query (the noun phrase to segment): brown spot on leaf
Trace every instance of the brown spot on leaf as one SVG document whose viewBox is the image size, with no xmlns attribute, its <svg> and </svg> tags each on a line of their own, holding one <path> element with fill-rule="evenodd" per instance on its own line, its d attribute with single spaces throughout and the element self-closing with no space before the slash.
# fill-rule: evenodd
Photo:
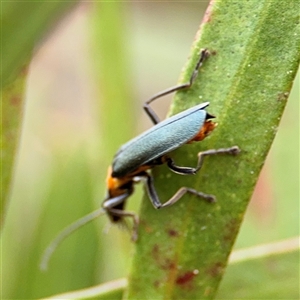
<svg viewBox="0 0 300 300">
<path fill-rule="evenodd" d="M 155 280 L 154 282 L 154 286 L 155 288 L 159 288 L 161 286 L 161 282 L 159 280 Z"/>
<path fill-rule="evenodd" d="M 235 238 L 239 228 L 240 222 L 238 219 L 231 219 L 226 225 L 224 229 L 223 241 L 226 243 L 232 243 Z"/>
<path fill-rule="evenodd" d="M 191 271 L 187 272 L 182 275 L 178 276 L 176 280 L 176 284 L 183 285 L 191 281 L 195 275 L 191 272 L 189 272 Z"/>
<path fill-rule="evenodd" d="M 176 280 L 176 284 L 179 285 L 188 285 L 190 288 L 191 283 L 193 279 L 198 273 L 197 269 L 192 271 L 188 271 L 184 273 L 177 276 Z"/>
<path fill-rule="evenodd" d="M 212 9 L 215 1 L 211 0 L 213 1 L 210 1 L 205 13 L 203 18 L 202 23 L 207 23 L 211 21 L 212 15 Z"/>
<path fill-rule="evenodd" d="M 211 276 L 213 277 L 217 277 L 221 275 L 223 272 L 225 266 L 224 265 L 222 262 L 217 262 L 207 269 L 207 273 Z"/>
<path fill-rule="evenodd" d="M 168 229 L 170 230 L 167 230 L 168 235 L 171 237 L 178 237 L 179 236 L 179 232 L 177 230 L 173 229 Z"/>
<path fill-rule="evenodd" d="M 217 51 L 215 50 L 210 50 L 210 55 L 214 56 L 217 55 Z"/>
<path fill-rule="evenodd" d="M 176 263 L 172 260 L 168 258 L 167 258 L 163 255 L 161 255 L 161 252 L 158 245 L 156 244 L 155 244 L 151 252 L 152 256 L 156 263 L 160 268 L 164 270 L 168 270 L 175 269 L 176 267 Z"/>
<path fill-rule="evenodd" d="M 20 95 L 15 95 L 11 97 L 10 96 L 10 101 L 11 105 L 15 106 L 19 106 L 21 103 L 21 99 L 22 99 Z"/>
<path fill-rule="evenodd" d="M 287 100 L 289 96 L 289 92 L 280 92 L 282 93 L 278 93 L 277 98 L 277 100 L 281 102 L 281 101 L 285 101 Z"/>
<path fill-rule="evenodd" d="M 29 68 L 28 65 L 25 65 L 21 67 L 20 71 L 20 75 L 22 76 L 26 76 L 28 73 Z"/>
<path fill-rule="evenodd" d="M 153 247 L 151 252 L 154 259 L 158 259 L 159 251 L 159 247 L 156 243 Z"/>
</svg>

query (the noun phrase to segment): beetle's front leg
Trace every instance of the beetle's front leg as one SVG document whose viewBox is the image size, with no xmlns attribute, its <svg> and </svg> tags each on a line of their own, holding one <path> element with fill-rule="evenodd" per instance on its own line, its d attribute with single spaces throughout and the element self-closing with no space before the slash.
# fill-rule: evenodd
<svg viewBox="0 0 300 300">
<path fill-rule="evenodd" d="M 133 212 L 131 212 L 123 210 L 123 206 L 127 198 L 131 195 L 132 191 L 130 190 L 125 193 L 112 198 L 109 198 L 104 201 L 102 205 L 103 209 L 106 211 L 110 218 L 112 222 L 120 222 L 122 221 L 124 217 L 128 217 L 132 218 L 133 222 L 132 241 L 136 241 L 138 236 L 137 232 L 138 228 L 139 220 L 138 216 Z"/>
<path fill-rule="evenodd" d="M 138 237 L 138 231 L 139 219 L 137 215 L 133 212 L 123 210 L 112 208 L 110 208 L 108 212 L 108 213 L 112 215 L 117 216 L 122 220 L 124 217 L 128 217 L 132 218 L 133 222 L 132 234 L 131 237 L 132 241 L 136 241 Z"/>
</svg>

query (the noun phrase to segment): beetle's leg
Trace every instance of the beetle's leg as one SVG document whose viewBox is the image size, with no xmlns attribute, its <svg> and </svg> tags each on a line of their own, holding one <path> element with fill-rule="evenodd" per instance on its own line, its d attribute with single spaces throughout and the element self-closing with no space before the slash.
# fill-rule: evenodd
<svg viewBox="0 0 300 300">
<path fill-rule="evenodd" d="M 157 209 L 165 207 L 172 205 L 178 201 L 184 194 L 189 193 L 193 194 L 200 197 L 209 202 L 215 202 L 216 200 L 213 195 L 203 193 L 191 188 L 186 187 L 182 187 L 166 202 L 162 204 L 159 199 L 154 186 L 152 176 L 147 173 L 143 174 L 146 179 L 146 186 L 147 192 L 152 203 L 155 208 Z M 222 154 L 226 154 L 237 155 L 241 150 L 236 146 L 232 146 L 234 147 L 227 148 L 213 149 L 201 152 L 198 153 L 198 160 L 196 168 L 184 167 L 177 166 L 171 158 L 167 158 L 167 164 L 170 169 L 176 173 L 183 175 L 188 175 L 195 174 L 201 169 L 203 162 L 204 157 L 210 155 Z"/>
<path fill-rule="evenodd" d="M 166 207 L 172 205 L 182 198 L 183 195 L 187 193 L 190 193 L 199 197 L 211 203 L 216 202 L 216 199 L 214 195 L 206 194 L 202 192 L 200 192 L 194 189 L 186 187 L 181 187 L 168 201 L 164 203 L 161 207 Z"/>
<path fill-rule="evenodd" d="M 209 202 L 215 202 L 215 197 L 212 195 L 206 194 L 195 190 L 191 188 L 183 187 L 182 187 L 166 202 L 162 204 L 159 199 L 154 186 L 152 176 L 148 174 L 143 175 L 146 179 L 146 189 L 149 197 L 153 206 L 157 209 L 169 206 L 173 204 L 179 200 L 185 193 L 190 193 L 200 197 Z"/>
<path fill-rule="evenodd" d="M 146 187 L 147 193 L 149 197 L 151 202 L 156 209 L 162 207 L 162 203 L 160 201 L 155 189 L 153 181 L 153 177 L 147 173 L 145 172 L 146 173 L 142 176 L 145 178 L 146 178 Z"/>
<path fill-rule="evenodd" d="M 209 55 L 209 51 L 206 49 L 202 49 L 200 53 L 199 59 L 191 76 L 189 82 L 172 87 L 165 90 L 156 94 L 148 100 L 145 102 L 143 107 L 145 111 L 154 124 L 156 124 L 160 122 L 159 118 L 152 108 L 151 108 L 149 104 L 155 100 L 159 98 L 179 90 L 191 87 L 198 74 L 199 70 L 202 65 L 204 61 Z"/>
<path fill-rule="evenodd" d="M 118 209 L 112 208 L 110 208 L 109 211 L 109 213 L 115 216 L 121 217 L 119 218 L 122 219 L 125 217 L 131 217 L 133 221 L 133 226 L 131 239 L 133 240 L 131 241 L 136 241 L 138 236 L 138 229 L 139 219 L 137 215 L 135 213 Z"/>
<path fill-rule="evenodd" d="M 133 225 L 132 240 L 136 241 L 138 234 L 137 236 L 137 232 L 139 221 L 138 216 L 134 213 L 133 212 L 125 211 L 116 207 L 121 204 L 131 195 L 132 191 L 128 191 L 128 192 L 112 198 L 105 200 L 102 205 L 103 209 L 107 212 L 111 219 L 112 221 L 114 216 L 119 218 L 114 222 L 121 220 L 125 217 L 131 217 L 133 221 Z"/>
<path fill-rule="evenodd" d="M 178 174 L 185 175 L 193 175 L 197 173 L 201 168 L 203 164 L 204 157 L 206 156 L 220 154 L 226 154 L 237 155 L 240 151 L 240 149 L 236 146 L 235 146 L 228 148 L 212 149 L 201 152 L 198 153 L 198 160 L 197 165 L 195 168 L 189 167 L 183 167 L 175 165 L 174 161 L 170 158 L 167 159 L 167 164 L 170 169 L 174 172 Z"/>
</svg>

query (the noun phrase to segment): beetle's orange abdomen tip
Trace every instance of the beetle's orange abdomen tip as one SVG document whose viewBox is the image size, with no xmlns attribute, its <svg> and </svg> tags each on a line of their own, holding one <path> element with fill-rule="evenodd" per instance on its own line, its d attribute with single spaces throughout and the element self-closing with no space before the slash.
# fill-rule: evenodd
<svg viewBox="0 0 300 300">
<path fill-rule="evenodd" d="M 201 128 L 195 137 L 188 142 L 190 143 L 196 141 L 200 141 L 202 140 L 210 134 L 215 128 L 218 124 L 211 121 L 212 120 L 207 120 Z"/>
</svg>

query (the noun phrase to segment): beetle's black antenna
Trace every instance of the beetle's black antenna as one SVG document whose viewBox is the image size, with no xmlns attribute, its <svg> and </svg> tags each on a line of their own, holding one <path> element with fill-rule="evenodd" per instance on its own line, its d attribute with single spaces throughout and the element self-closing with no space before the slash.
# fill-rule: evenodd
<svg viewBox="0 0 300 300">
<path fill-rule="evenodd" d="M 52 255 L 56 249 L 68 236 L 79 228 L 90 222 L 100 216 L 107 212 L 102 207 L 88 214 L 74 222 L 62 230 L 52 241 L 45 250 L 42 256 L 40 263 L 40 268 L 42 271 L 46 271 L 48 267 L 48 264 Z"/>
</svg>

